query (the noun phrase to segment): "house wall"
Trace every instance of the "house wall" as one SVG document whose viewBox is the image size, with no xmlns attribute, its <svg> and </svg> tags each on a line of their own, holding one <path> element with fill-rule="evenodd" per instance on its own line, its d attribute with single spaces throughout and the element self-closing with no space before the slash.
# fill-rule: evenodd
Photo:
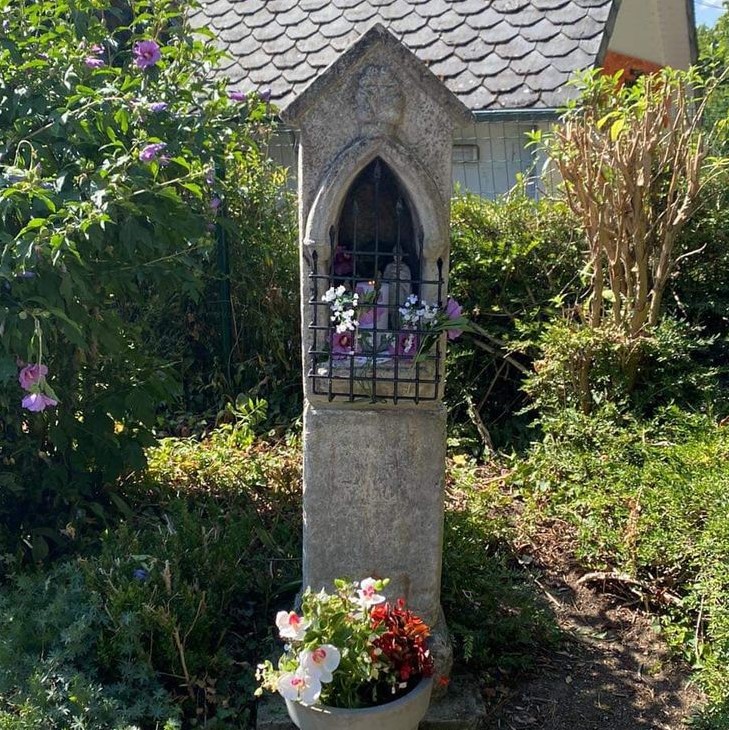
<svg viewBox="0 0 729 730">
<path fill-rule="evenodd" d="M 609 46 L 610 50 L 620 54 L 650 62 L 659 66 L 669 66 L 686 70 L 691 64 L 691 40 L 689 11 L 686 0 L 622 0 Z"/>
<path fill-rule="evenodd" d="M 454 135 L 453 165 L 452 169 L 454 188 L 464 192 L 472 192 L 487 198 L 495 198 L 508 192 L 515 186 L 519 174 L 526 175 L 528 193 L 535 196 L 539 194 L 538 183 L 545 159 L 527 147 L 527 133 L 535 129 L 546 129 L 549 123 L 548 119 L 519 115 L 518 119 L 511 115 L 505 115 L 492 121 L 482 121 L 457 129 Z M 297 135 L 291 131 L 281 131 L 270 141 L 269 154 L 274 161 L 289 169 L 289 186 L 295 191 L 296 185 Z"/>
</svg>

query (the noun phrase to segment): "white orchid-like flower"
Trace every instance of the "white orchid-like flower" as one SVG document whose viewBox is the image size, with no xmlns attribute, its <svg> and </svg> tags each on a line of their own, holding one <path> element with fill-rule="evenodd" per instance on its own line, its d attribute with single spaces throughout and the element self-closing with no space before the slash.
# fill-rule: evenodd
<svg viewBox="0 0 729 730">
<path fill-rule="evenodd" d="M 372 578 L 366 578 L 360 582 L 360 587 L 357 591 L 357 597 L 355 600 L 364 608 L 369 608 L 369 607 L 383 602 L 386 600 L 384 596 L 377 593 L 377 587 L 378 581 Z"/>
<path fill-rule="evenodd" d="M 276 622 L 281 638 L 297 641 L 303 639 L 307 628 L 308 628 L 312 621 L 305 619 L 294 612 L 278 611 L 276 618 Z"/>
<path fill-rule="evenodd" d="M 286 672 L 279 677 L 277 684 L 277 690 L 286 700 L 297 701 L 304 705 L 312 705 L 318 701 L 321 691 L 321 682 L 318 676 L 307 673 L 300 664 L 294 673 Z"/>
<path fill-rule="evenodd" d="M 318 677 L 321 683 L 327 683 L 332 681 L 332 673 L 339 665 L 341 657 L 340 651 L 334 646 L 330 644 L 323 644 L 313 650 L 305 650 L 301 652 L 300 659 L 301 666 L 305 672 L 313 676 Z"/>
</svg>

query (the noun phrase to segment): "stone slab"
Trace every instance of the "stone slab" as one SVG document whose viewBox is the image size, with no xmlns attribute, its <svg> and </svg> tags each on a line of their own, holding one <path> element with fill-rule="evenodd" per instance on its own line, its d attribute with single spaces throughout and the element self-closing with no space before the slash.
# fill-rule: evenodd
<svg viewBox="0 0 729 730">
<path fill-rule="evenodd" d="M 442 404 L 417 408 L 398 407 L 387 410 L 313 405 L 305 405 L 304 419 L 303 502 L 304 515 L 303 584 L 317 591 L 323 588 L 331 590 L 335 578 L 344 577 L 359 580 L 369 575 L 392 579 L 384 593 L 391 599 L 404 598 L 410 608 L 434 629 L 439 619 L 443 528 L 443 497 L 445 477 L 445 440 L 446 414 Z"/>
<path fill-rule="evenodd" d="M 447 694 L 438 701 L 432 703 L 424 719 L 419 726 L 419 730 L 478 730 L 482 727 L 486 717 L 486 708 L 476 680 L 470 675 L 458 675 L 452 678 Z M 267 695 L 258 703 L 256 730 L 297 730 L 289 719 L 283 699 L 275 695 Z"/>
</svg>

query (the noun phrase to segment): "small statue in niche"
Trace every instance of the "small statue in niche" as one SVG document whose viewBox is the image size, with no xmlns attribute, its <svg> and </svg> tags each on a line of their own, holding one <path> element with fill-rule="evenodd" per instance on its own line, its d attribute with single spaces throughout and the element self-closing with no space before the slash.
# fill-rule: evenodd
<svg viewBox="0 0 729 730">
<path fill-rule="evenodd" d="M 388 305 L 391 329 L 400 330 L 400 317 L 399 308 L 403 306 L 408 297 L 412 292 L 412 281 L 410 268 L 403 260 L 403 252 L 398 243 L 393 250 L 393 261 L 386 266 L 383 273 L 383 279 L 389 282 L 388 293 Z"/>
</svg>

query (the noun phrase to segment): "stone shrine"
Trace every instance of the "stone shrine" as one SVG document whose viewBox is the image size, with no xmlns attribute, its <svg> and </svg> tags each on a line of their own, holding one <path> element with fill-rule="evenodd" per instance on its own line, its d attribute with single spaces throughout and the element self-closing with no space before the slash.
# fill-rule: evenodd
<svg viewBox="0 0 729 730">
<path fill-rule="evenodd" d="M 471 118 L 467 109 L 420 61 L 380 24 L 370 29 L 282 112 L 285 123 L 300 130 L 298 173 L 304 380 L 304 517 L 303 584 L 316 590 L 331 586 L 335 578 L 391 577 L 388 596 L 401 597 L 434 628 L 434 655 L 442 673 L 448 673 L 450 654 L 440 603 L 446 434 L 446 416 L 443 404 L 445 333 L 431 328 L 433 313 L 444 306 L 447 298 L 452 135 L 455 127 Z"/>
</svg>

